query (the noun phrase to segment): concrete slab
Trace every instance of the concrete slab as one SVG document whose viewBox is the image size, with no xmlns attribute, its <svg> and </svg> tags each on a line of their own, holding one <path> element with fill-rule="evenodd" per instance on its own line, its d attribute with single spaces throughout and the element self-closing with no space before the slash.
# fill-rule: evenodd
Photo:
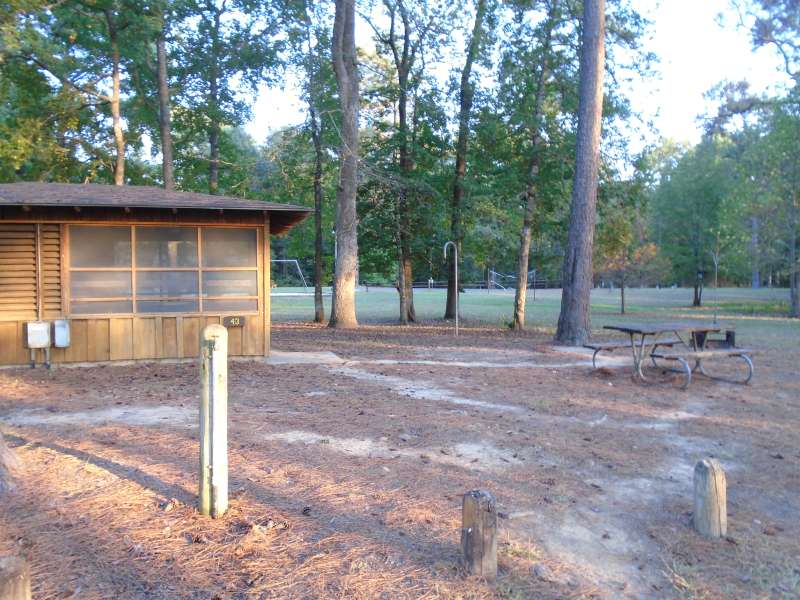
<svg viewBox="0 0 800 600">
<path fill-rule="evenodd" d="M 330 351 L 310 352 L 288 352 L 275 350 L 271 350 L 269 356 L 266 360 L 266 364 L 275 365 L 321 364 L 328 365 L 337 365 L 342 364 L 346 361 Z"/>
</svg>

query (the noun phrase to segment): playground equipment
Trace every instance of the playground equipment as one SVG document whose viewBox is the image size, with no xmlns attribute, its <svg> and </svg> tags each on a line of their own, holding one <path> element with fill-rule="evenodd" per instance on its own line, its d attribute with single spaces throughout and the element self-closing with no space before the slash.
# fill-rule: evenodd
<svg viewBox="0 0 800 600">
<path fill-rule="evenodd" d="M 511 274 L 505 274 L 497 272 L 491 269 L 487 269 L 487 293 L 494 289 L 506 290 L 516 287 L 516 276 Z M 528 272 L 528 286 L 533 288 L 533 300 L 535 300 L 536 288 L 536 270 L 532 270 Z"/>
<path fill-rule="evenodd" d="M 305 291 L 308 291 L 308 285 L 301 268 L 297 259 L 272 259 L 270 263 L 276 263 L 293 264 L 297 272 L 299 279 L 302 284 Z"/>
</svg>

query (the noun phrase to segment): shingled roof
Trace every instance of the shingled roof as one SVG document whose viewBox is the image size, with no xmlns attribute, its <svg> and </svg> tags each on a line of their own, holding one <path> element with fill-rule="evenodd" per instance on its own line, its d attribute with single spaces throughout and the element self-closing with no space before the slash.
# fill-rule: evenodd
<svg viewBox="0 0 800 600">
<path fill-rule="evenodd" d="M 273 231 L 277 233 L 285 231 L 303 220 L 311 212 L 311 208 L 226 196 L 217 196 L 192 192 L 168 191 L 161 188 L 149 186 L 115 186 L 111 185 L 25 182 L 21 183 L 0 184 L 0 206 L 59 207 L 79 207 L 175 209 L 269 212 Z"/>
</svg>

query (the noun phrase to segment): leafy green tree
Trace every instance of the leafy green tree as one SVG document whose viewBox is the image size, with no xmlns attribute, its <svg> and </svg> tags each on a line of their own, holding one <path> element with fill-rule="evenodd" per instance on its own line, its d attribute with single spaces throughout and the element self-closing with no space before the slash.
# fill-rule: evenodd
<svg viewBox="0 0 800 600">
<path fill-rule="evenodd" d="M 722 248 L 727 244 L 730 236 L 735 234 L 723 226 L 726 203 L 733 196 L 736 183 L 736 166 L 732 156 L 733 143 L 729 139 L 717 136 L 705 139 L 659 173 L 660 182 L 654 193 L 653 201 L 653 235 L 661 252 L 671 263 L 674 278 L 680 283 L 693 285 L 693 306 L 701 306 L 703 286 L 706 276 L 714 273 L 714 263 L 720 260 Z"/>
<path fill-rule="evenodd" d="M 181 131 L 181 142 L 177 147 L 189 146 L 195 151 L 206 145 L 205 157 L 195 153 L 175 159 L 182 161 L 202 161 L 207 167 L 207 189 L 213 195 L 226 188 L 220 186 L 220 171 L 231 166 L 220 157 L 223 127 L 237 127 L 242 125 L 249 115 L 251 99 L 261 82 L 267 81 L 277 65 L 280 45 L 275 39 L 277 31 L 276 5 L 268 0 L 174 0 L 173 7 L 175 17 L 174 26 L 175 76 L 180 85 L 175 94 L 176 108 L 174 119 L 175 127 Z"/>
<path fill-rule="evenodd" d="M 790 291 L 790 316 L 800 318 L 800 278 L 798 263 L 798 237 L 800 225 L 800 163 L 797 158 L 798 144 L 800 137 L 800 95 L 795 91 L 785 99 L 773 103 L 770 110 L 759 125 L 758 133 L 744 153 L 743 161 L 749 168 L 749 176 L 746 180 L 750 187 L 754 207 L 762 217 L 762 231 L 769 228 L 775 232 L 774 238 L 787 273 Z M 764 227 L 765 222 L 772 225 L 768 228 Z"/>
<path fill-rule="evenodd" d="M 466 173 L 467 152 L 470 135 L 470 123 L 475 91 L 475 85 L 472 80 L 473 65 L 477 61 L 487 62 L 484 56 L 490 46 L 494 17 L 495 6 L 487 0 L 475 0 L 475 13 L 471 35 L 467 44 L 464 62 L 461 72 L 458 96 L 459 103 L 458 122 L 458 131 L 455 151 L 455 170 L 450 209 L 450 236 L 461 253 L 463 249 L 463 221 L 462 210 L 465 192 L 464 180 Z M 458 290 L 456 286 L 456 262 L 454 254 L 449 261 L 446 305 L 444 319 L 451 319 L 456 317 Z"/>
<path fill-rule="evenodd" d="M 313 157 L 308 157 L 314 169 L 312 174 L 314 217 L 314 274 L 315 322 L 321 323 L 325 320 L 322 289 L 325 268 L 324 259 L 323 211 L 326 192 L 323 180 L 330 151 L 334 150 L 338 141 L 335 135 L 338 130 L 336 101 L 332 93 L 336 84 L 330 56 L 332 19 L 328 5 L 302 0 L 288 2 L 284 17 L 289 30 L 290 46 L 289 62 L 296 77 L 303 82 L 303 98 L 307 107 L 307 120 L 304 128 L 313 150 Z"/>
<path fill-rule="evenodd" d="M 647 215 L 650 191 L 647 187 L 648 176 L 639 169 L 646 163 L 636 160 L 637 170 L 629 180 L 608 182 L 600 188 L 599 211 L 594 258 L 596 271 L 604 282 L 617 286 L 620 291 L 620 312 L 625 315 L 626 309 L 625 287 L 658 284 L 669 267 L 658 253 L 658 248 L 649 238 Z"/>
<path fill-rule="evenodd" d="M 130 0 L 69 0 L 53 6 L 18 14 L 17 22 L 19 29 L 14 50 L 8 58 L 24 61 L 59 83 L 62 89 L 82 98 L 80 107 L 92 108 L 98 120 L 97 127 L 102 127 L 106 119 L 110 120 L 112 148 L 109 152 L 114 183 L 122 186 L 126 180 L 125 169 L 126 151 L 129 144 L 124 128 L 122 110 L 124 95 L 122 87 L 130 56 L 142 38 L 140 27 L 141 5 Z"/>
<path fill-rule="evenodd" d="M 415 127 L 419 117 L 415 103 L 421 95 L 430 61 L 445 46 L 447 25 L 454 19 L 454 7 L 438 2 L 427 2 L 415 0 L 384 0 L 382 4 L 388 25 L 384 28 L 371 21 L 379 51 L 390 57 L 395 81 L 390 89 L 397 112 L 392 141 L 397 153 L 396 228 L 400 322 L 406 324 L 415 320 L 413 297 L 413 238 L 418 234 L 413 226 L 414 214 L 424 202 L 426 194 L 419 194 L 413 176 L 416 166 L 414 159 Z"/>
</svg>

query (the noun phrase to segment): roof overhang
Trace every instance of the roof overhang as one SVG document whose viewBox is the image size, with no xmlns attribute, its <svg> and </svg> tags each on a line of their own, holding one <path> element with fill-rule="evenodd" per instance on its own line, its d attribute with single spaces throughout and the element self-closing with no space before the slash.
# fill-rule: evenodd
<svg viewBox="0 0 800 600">
<path fill-rule="evenodd" d="M 18 207 L 24 211 L 60 208 L 70 208 L 78 210 L 85 208 L 118 209 L 130 213 L 135 210 L 167 210 L 175 213 L 187 211 L 193 213 L 202 212 L 207 217 L 215 213 L 219 215 L 231 211 L 241 215 L 245 213 L 252 215 L 269 213 L 271 233 L 284 233 L 303 220 L 312 212 L 311 208 L 284 204 L 225 196 L 217 196 L 192 192 L 167 191 L 161 188 L 149 186 L 116 186 L 97 184 L 45 183 L 31 182 L 24 183 L 0 184 L 0 207 Z"/>
</svg>

